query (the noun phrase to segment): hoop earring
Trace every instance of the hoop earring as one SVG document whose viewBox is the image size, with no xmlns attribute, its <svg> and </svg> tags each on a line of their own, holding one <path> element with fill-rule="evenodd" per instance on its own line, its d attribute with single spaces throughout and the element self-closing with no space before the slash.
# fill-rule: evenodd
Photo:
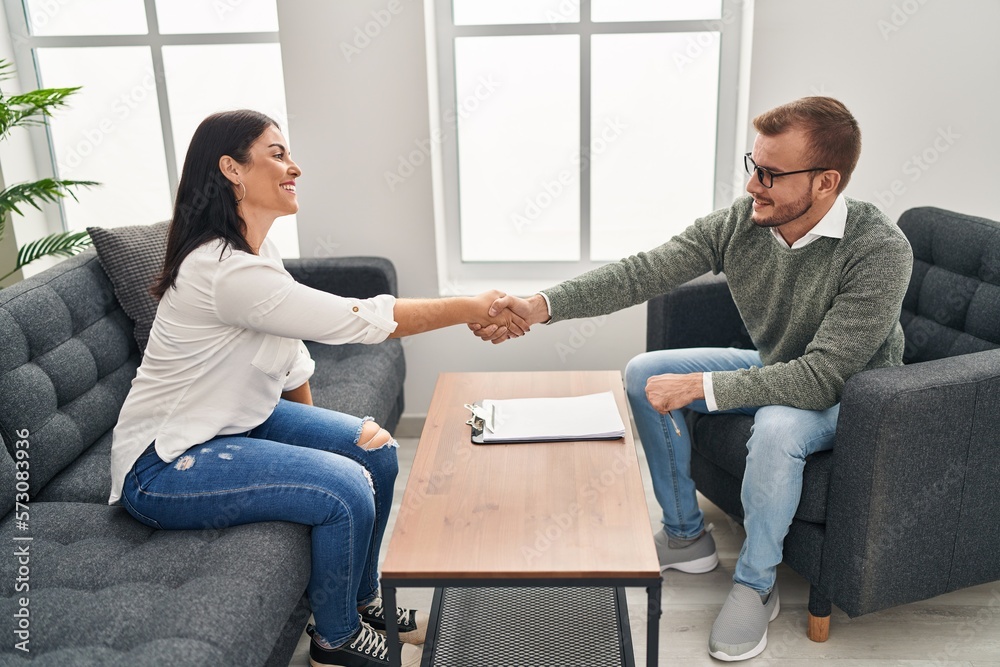
<svg viewBox="0 0 1000 667">
<path fill-rule="evenodd" d="M 246 189 L 244 184 L 240 180 L 239 184 L 243 189 L 243 196 L 237 199 L 236 200 L 237 205 L 238 204 L 244 200 L 246 196 Z"/>
</svg>

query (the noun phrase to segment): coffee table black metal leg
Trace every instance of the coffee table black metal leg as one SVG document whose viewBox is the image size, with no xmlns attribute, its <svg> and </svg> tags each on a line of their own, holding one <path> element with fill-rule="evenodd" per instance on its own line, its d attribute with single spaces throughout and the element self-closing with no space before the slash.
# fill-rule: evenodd
<svg viewBox="0 0 1000 667">
<path fill-rule="evenodd" d="M 386 619 L 386 639 L 388 647 L 388 657 L 390 667 L 401 667 L 401 647 L 399 640 L 397 621 L 396 604 L 396 589 L 392 586 L 386 586 L 383 584 L 382 590 L 383 604 L 383 608 Z"/>
<path fill-rule="evenodd" d="M 655 584 L 647 587 L 648 602 L 647 607 L 647 667 L 656 667 L 658 663 L 658 655 L 659 621 L 662 614 L 661 603 L 661 595 L 662 583 L 658 582 Z"/>
</svg>

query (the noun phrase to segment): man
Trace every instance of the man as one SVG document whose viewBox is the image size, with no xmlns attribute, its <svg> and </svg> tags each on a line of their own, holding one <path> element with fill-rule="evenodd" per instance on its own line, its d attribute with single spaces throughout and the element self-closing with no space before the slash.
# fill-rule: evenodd
<svg viewBox="0 0 1000 667">
<path fill-rule="evenodd" d="M 758 655 L 766 647 L 767 626 L 780 610 L 775 578 L 784 540 L 799 502 L 806 456 L 833 446 L 841 392 L 846 380 L 862 370 L 901 364 L 904 339 L 898 320 L 912 265 L 911 247 L 896 226 L 872 204 L 845 198 L 842 194 L 858 161 L 861 143 L 859 125 L 843 104 L 829 97 L 808 97 L 778 107 L 755 118 L 756 140 L 745 160 L 748 195 L 701 219 L 658 248 L 597 269 L 525 299 L 507 295 L 494 303 L 494 308 L 510 307 L 530 324 L 606 314 L 646 301 L 706 272 L 723 272 L 756 350 L 706 348 L 649 352 L 632 359 L 626 370 L 627 393 L 651 471 L 655 495 L 663 511 L 663 528 L 654 536 L 661 568 L 697 573 L 712 571 L 718 561 L 710 525 L 706 531 L 690 474 L 690 435 L 677 408 L 754 415 L 742 493 L 747 535 L 734 572 L 734 586 L 712 628 L 708 652 L 721 660 L 744 660 Z"/>
</svg>

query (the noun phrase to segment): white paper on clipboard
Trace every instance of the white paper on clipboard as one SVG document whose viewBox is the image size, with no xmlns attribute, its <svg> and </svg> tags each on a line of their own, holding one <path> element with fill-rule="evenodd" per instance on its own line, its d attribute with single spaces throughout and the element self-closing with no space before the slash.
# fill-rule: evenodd
<svg viewBox="0 0 1000 667">
<path fill-rule="evenodd" d="M 618 439 L 624 437 L 625 428 L 613 394 L 609 391 L 585 396 L 506 399 L 485 399 L 480 404 L 489 418 L 473 425 L 473 441 L 480 444 L 526 442 Z"/>
</svg>

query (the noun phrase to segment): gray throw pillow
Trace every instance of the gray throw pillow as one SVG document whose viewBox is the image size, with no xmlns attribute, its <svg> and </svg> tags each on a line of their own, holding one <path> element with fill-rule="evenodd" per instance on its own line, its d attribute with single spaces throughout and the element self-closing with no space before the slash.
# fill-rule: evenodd
<svg viewBox="0 0 1000 667">
<path fill-rule="evenodd" d="M 134 334 L 140 353 L 144 353 L 151 327 L 157 310 L 158 302 L 148 291 L 163 267 L 167 243 L 168 220 L 157 224 L 128 226 L 108 229 L 96 227 L 87 228 L 97 252 L 100 263 L 111 280 L 116 296 L 123 310 L 135 324 Z"/>
</svg>

